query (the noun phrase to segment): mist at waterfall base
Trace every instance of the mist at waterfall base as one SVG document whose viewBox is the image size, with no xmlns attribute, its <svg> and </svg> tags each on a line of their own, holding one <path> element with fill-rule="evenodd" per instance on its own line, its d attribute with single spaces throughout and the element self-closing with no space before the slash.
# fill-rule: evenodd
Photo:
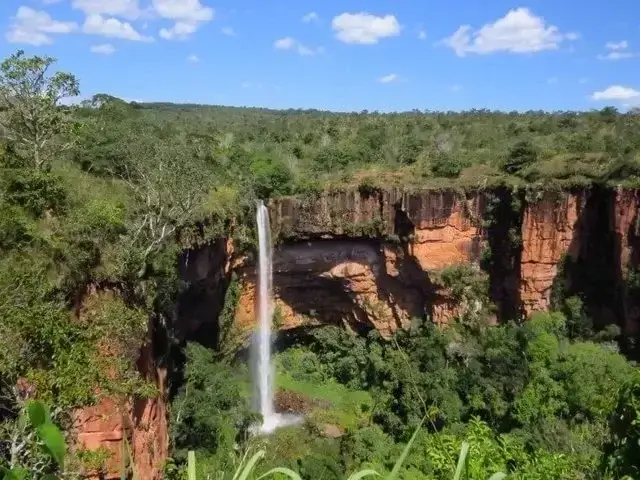
<svg viewBox="0 0 640 480">
<path fill-rule="evenodd" d="M 274 403 L 274 385 L 275 372 L 271 357 L 272 335 L 271 327 L 274 310 L 272 299 L 272 284 L 273 280 L 272 261 L 273 249 L 271 239 L 271 233 L 268 209 L 261 200 L 257 204 L 256 221 L 258 232 L 259 255 L 258 266 L 258 309 L 258 329 L 254 332 L 251 350 L 255 407 L 262 415 L 262 424 L 256 426 L 251 430 L 255 433 L 268 434 L 280 427 L 301 423 L 302 417 L 296 415 L 276 413 Z"/>
</svg>

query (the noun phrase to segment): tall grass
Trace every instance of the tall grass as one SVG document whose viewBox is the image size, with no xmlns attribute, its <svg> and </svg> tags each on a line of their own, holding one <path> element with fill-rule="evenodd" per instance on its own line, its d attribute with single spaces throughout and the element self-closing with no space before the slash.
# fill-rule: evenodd
<svg viewBox="0 0 640 480">
<path fill-rule="evenodd" d="M 250 478 L 255 478 L 252 474 L 259 462 L 266 455 L 266 450 L 261 449 L 249 458 L 246 452 L 233 476 L 232 480 L 246 480 Z M 411 449 L 426 418 L 425 417 L 415 431 L 399 457 L 396 461 L 392 470 L 386 477 L 387 480 L 396 480 L 399 476 L 403 465 Z M 458 459 L 455 472 L 452 480 L 463 480 L 467 479 L 467 468 L 470 445 L 465 441 L 462 445 Z M 282 467 L 276 467 L 257 477 L 255 480 L 260 480 L 278 474 L 282 474 L 292 480 L 302 480 L 298 473 L 290 469 Z M 385 477 L 377 471 L 372 469 L 365 469 L 352 473 L 346 480 L 360 480 L 367 477 Z M 188 451 L 188 480 L 196 480 L 196 461 L 194 451 Z M 489 480 L 501 480 L 507 477 L 506 473 L 498 472 L 489 477 Z"/>
</svg>

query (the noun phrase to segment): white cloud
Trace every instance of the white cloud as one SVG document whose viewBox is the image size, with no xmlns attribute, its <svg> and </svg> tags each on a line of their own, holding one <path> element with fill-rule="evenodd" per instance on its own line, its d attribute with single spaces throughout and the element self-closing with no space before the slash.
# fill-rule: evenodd
<svg viewBox="0 0 640 480">
<path fill-rule="evenodd" d="M 199 63 L 200 61 L 199 57 L 197 55 L 193 54 L 192 54 L 187 57 L 187 61 L 191 63 Z"/>
<path fill-rule="evenodd" d="M 605 48 L 609 50 L 622 50 L 627 49 L 629 45 L 627 41 L 623 40 L 624 41 L 616 42 L 608 42 L 605 44 Z"/>
<path fill-rule="evenodd" d="M 137 32 L 131 24 L 127 22 L 121 21 L 115 18 L 106 18 L 98 14 L 90 14 L 86 19 L 82 29 L 84 33 L 135 41 L 153 41 L 152 37 L 144 36 Z"/>
<path fill-rule="evenodd" d="M 276 41 L 274 45 L 276 49 L 288 50 L 292 48 L 296 44 L 296 40 L 291 37 L 286 37 Z"/>
<path fill-rule="evenodd" d="M 302 17 L 302 21 L 306 23 L 316 22 L 319 21 L 319 17 L 317 13 L 313 11 L 306 14 Z"/>
<path fill-rule="evenodd" d="M 291 37 L 285 37 L 278 40 L 274 43 L 274 48 L 281 50 L 292 50 L 296 51 L 299 55 L 304 56 L 314 56 L 320 54 L 324 52 L 324 47 L 309 47 L 303 44 L 297 40 Z"/>
<path fill-rule="evenodd" d="M 162 18 L 178 21 L 192 22 L 196 23 L 203 22 L 207 22 L 213 20 L 215 12 L 213 8 L 202 5 L 200 0 L 153 0 L 152 4 L 155 11 Z"/>
<path fill-rule="evenodd" d="M 427 36 L 425 31 L 424 30 L 420 30 L 418 34 L 418 39 L 421 40 L 425 40 Z"/>
<path fill-rule="evenodd" d="M 562 34 L 556 26 L 546 24 L 545 20 L 541 17 L 535 16 L 528 8 L 517 8 L 509 11 L 505 16 L 474 31 L 470 25 L 463 25 L 451 36 L 443 40 L 443 43 L 453 49 L 458 56 L 464 56 L 468 53 L 487 54 L 496 52 L 529 53 L 558 49 L 561 42 L 565 40 L 576 40 L 579 35 L 573 32 Z"/>
<path fill-rule="evenodd" d="M 450 88 L 451 91 L 456 93 L 461 91 L 464 90 L 464 87 L 458 84 L 453 84 L 455 85 L 451 85 Z"/>
<path fill-rule="evenodd" d="M 400 34 L 401 27 L 394 15 L 377 16 L 364 12 L 358 13 L 343 13 L 333 18 L 332 23 L 332 28 L 336 33 L 336 37 L 341 41 L 345 43 L 358 44 L 375 44 L 381 39 L 396 36 Z"/>
<path fill-rule="evenodd" d="M 629 52 L 611 51 L 605 54 L 601 54 L 597 55 L 597 59 L 602 60 L 610 60 L 612 61 L 626 59 L 636 56 L 636 54 Z"/>
<path fill-rule="evenodd" d="M 613 85 L 602 91 L 597 91 L 592 94 L 591 97 L 592 100 L 600 101 L 605 100 L 628 100 L 640 98 L 640 92 L 632 88 L 619 85 Z"/>
<path fill-rule="evenodd" d="M 379 82 L 385 84 L 394 82 L 399 80 L 399 76 L 395 73 L 391 73 L 391 74 L 386 75 L 378 79 Z"/>
<path fill-rule="evenodd" d="M 49 34 L 66 34 L 75 31 L 79 26 L 74 22 L 63 22 L 52 19 L 50 15 L 43 11 L 37 11 L 31 8 L 24 6 L 20 6 L 13 18 L 5 37 L 9 43 L 23 43 L 38 46 L 52 43 L 52 39 Z"/>
<path fill-rule="evenodd" d="M 161 28 L 159 32 L 159 36 L 164 39 L 169 40 L 184 40 L 186 39 L 197 30 L 197 24 L 192 23 L 188 22 L 183 22 L 179 21 L 174 24 L 171 28 Z"/>
<path fill-rule="evenodd" d="M 122 17 L 130 19 L 138 18 L 142 13 L 137 0 L 72 0 L 72 8 L 80 10 L 87 15 L 102 15 L 116 17 Z"/>
<path fill-rule="evenodd" d="M 547 79 L 547 83 L 551 85 L 554 85 L 559 83 L 559 78 L 554 76 Z"/>
<path fill-rule="evenodd" d="M 198 0 L 153 0 L 152 5 L 156 14 L 162 18 L 172 20 L 176 23 L 170 28 L 162 28 L 158 34 L 163 38 L 169 40 L 175 39 L 180 40 L 185 39 L 196 31 L 201 24 L 211 21 L 215 15 L 215 9 L 205 6 Z"/>
<path fill-rule="evenodd" d="M 93 53 L 106 55 L 110 55 L 114 53 L 115 52 L 115 48 L 110 44 L 107 43 L 105 44 L 92 45 L 89 50 Z"/>
<path fill-rule="evenodd" d="M 605 49 L 608 50 L 606 53 L 597 55 L 597 59 L 602 60 L 608 60 L 612 61 L 626 59 L 631 58 L 637 56 L 635 53 L 628 51 L 629 43 L 625 40 L 618 42 L 607 42 L 605 45 Z"/>
<path fill-rule="evenodd" d="M 236 34 L 236 33 L 232 27 L 224 27 L 221 29 L 221 33 L 228 36 L 235 36 Z"/>
</svg>

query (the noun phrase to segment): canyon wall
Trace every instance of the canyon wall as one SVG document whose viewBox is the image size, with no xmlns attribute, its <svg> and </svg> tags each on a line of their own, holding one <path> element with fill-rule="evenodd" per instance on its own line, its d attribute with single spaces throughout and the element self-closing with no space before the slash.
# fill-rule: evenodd
<svg viewBox="0 0 640 480">
<path fill-rule="evenodd" d="M 555 292 L 582 297 L 597 326 L 617 322 L 627 334 L 637 334 L 640 310 L 632 292 L 627 291 L 625 272 L 638 264 L 638 191 L 595 187 L 565 191 L 530 192 L 501 189 L 480 192 L 375 190 L 367 192 L 341 191 L 306 199 L 284 198 L 273 200 L 270 205 L 273 234 L 279 240 L 274 256 L 274 292 L 276 299 L 276 324 L 283 329 L 326 323 L 344 324 L 353 329 L 372 327 L 387 335 L 418 317 L 444 324 L 460 314 L 461 305 L 439 281 L 439 273 L 445 268 L 462 263 L 478 270 L 482 264 L 489 277 L 491 301 L 495 302 L 497 319 L 508 319 L 550 309 Z M 236 314 L 236 325 L 249 331 L 255 323 L 255 263 L 246 258 L 238 268 L 242 294 Z"/>
<path fill-rule="evenodd" d="M 527 316 L 534 312 L 547 310 L 551 305 L 551 289 L 558 273 L 558 269 L 566 255 L 574 257 L 578 254 L 578 243 L 577 230 L 578 220 L 585 204 L 585 193 L 546 192 L 543 197 L 534 203 L 525 206 L 522 227 L 522 249 L 519 292 L 524 312 Z"/>
<path fill-rule="evenodd" d="M 275 322 L 284 329 L 327 323 L 343 324 L 352 329 L 375 328 L 385 335 L 408 325 L 412 318 L 428 318 L 439 323 L 448 321 L 457 314 L 460 307 L 434 279 L 443 268 L 460 263 L 478 264 L 482 239 L 481 215 L 484 201 L 482 195 L 465 196 L 450 192 L 423 192 L 407 193 L 399 191 L 371 192 L 366 195 L 355 190 L 325 195 L 315 200 L 280 199 L 271 203 L 273 236 L 281 240 L 274 253 L 274 290 L 276 309 Z M 238 270 L 242 293 L 235 322 L 247 331 L 254 326 L 256 281 L 254 262 L 248 261 Z"/>
<path fill-rule="evenodd" d="M 103 448 L 109 456 L 106 463 L 100 471 L 87 472 L 86 478 L 98 480 L 115 480 L 121 478 L 122 465 L 130 465 L 135 471 L 138 479 L 161 480 L 163 466 L 168 454 L 168 431 L 165 392 L 166 370 L 154 366 L 151 351 L 151 344 L 147 343 L 141 350 L 138 368 L 145 379 L 155 384 L 159 390 L 158 395 L 152 398 L 127 399 L 103 398 L 97 405 L 80 410 L 75 415 L 74 425 L 76 436 L 76 446 L 91 451 Z"/>
</svg>

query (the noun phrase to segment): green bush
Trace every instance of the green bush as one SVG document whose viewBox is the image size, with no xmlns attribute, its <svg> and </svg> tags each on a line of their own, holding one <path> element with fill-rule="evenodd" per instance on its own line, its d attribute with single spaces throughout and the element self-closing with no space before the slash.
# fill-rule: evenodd
<svg viewBox="0 0 640 480">
<path fill-rule="evenodd" d="M 539 152 L 529 140 L 522 140 L 514 144 L 510 149 L 506 160 L 502 167 L 503 171 L 510 174 L 518 174 L 526 168 L 534 164 L 539 159 Z"/>
<path fill-rule="evenodd" d="M 37 171 L 25 170 L 15 170 L 11 171 L 5 171 L 5 198 L 8 203 L 20 206 L 24 208 L 35 216 L 41 216 L 45 211 L 49 211 L 57 213 L 63 210 L 66 204 L 66 192 L 60 178 L 50 173 Z"/>
</svg>

